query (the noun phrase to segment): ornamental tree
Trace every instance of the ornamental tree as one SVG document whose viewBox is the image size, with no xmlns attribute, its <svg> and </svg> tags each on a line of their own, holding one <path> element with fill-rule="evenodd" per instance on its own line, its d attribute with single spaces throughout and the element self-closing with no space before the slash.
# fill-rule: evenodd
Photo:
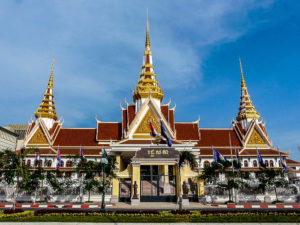
<svg viewBox="0 0 300 225">
<path fill-rule="evenodd" d="M 14 187 L 13 209 L 15 209 L 16 202 L 18 197 L 19 191 L 21 189 L 28 191 L 28 190 L 32 190 L 34 187 L 30 181 L 31 177 L 30 176 L 29 170 L 31 167 L 30 165 L 26 165 L 23 161 L 26 157 L 29 154 L 36 151 L 37 150 L 33 148 L 31 149 L 22 149 L 17 153 L 13 151 L 9 150 L 5 150 L 5 151 L 0 153 L 0 161 L 1 171 L 3 176 L 3 180 L 9 185 L 13 185 Z"/>
<path fill-rule="evenodd" d="M 277 188 L 284 187 L 288 187 L 289 183 L 287 179 L 285 177 L 285 173 L 283 169 L 275 170 L 272 168 L 260 168 L 260 169 L 257 173 L 257 177 L 259 181 L 259 185 L 258 185 L 257 189 L 262 191 L 265 193 L 267 188 L 269 187 L 274 189 L 276 197 L 276 202 L 279 202 L 278 197 Z"/>
</svg>

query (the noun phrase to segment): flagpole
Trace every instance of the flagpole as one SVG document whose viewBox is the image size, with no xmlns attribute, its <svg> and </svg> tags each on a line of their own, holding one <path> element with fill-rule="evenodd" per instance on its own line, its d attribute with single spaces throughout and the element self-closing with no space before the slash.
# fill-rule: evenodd
<svg viewBox="0 0 300 225">
<path fill-rule="evenodd" d="M 231 157 L 232 171 L 233 181 L 235 181 L 234 176 L 234 172 L 233 161 L 232 150 L 231 141 L 230 128 L 229 131 L 229 143 L 230 147 Z M 233 187 L 232 192 L 233 190 L 232 197 L 232 199 L 234 194 L 235 196 L 235 190 Z M 235 197 L 235 204 L 236 202 L 236 195 Z"/>
<path fill-rule="evenodd" d="M 80 193 L 79 200 L 81 204 L 83 200 L 83 192 L 82 187 L 83 173 L 82 176 L 80 176 L 81 172 L 79 169 L 79 173 L 78 176 L 80 184 L 79 183 L 80 187 L 80 191 L 79 189 L 80 192 L 79 195 Z M 79 153 L 81 160 L 80 164 L 81 163 L 82 163 L 83 158 L 82 155 L 82 150 L 83 152 L 81 145 L 80 146 L 80 155 Z M 81 168 L 81 164 L 80 166 L 79 168 Z"/>
</svg>

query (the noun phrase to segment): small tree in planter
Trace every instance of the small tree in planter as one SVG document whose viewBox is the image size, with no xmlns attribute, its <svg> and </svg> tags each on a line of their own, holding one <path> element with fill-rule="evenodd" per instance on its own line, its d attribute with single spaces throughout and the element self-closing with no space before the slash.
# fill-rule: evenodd
<svg viewBox="0 0 300 225">
<path fill-rule="evenodd" d="M 226 203 L 233 203 L 233 189 L 237 190 L 243 187 L 247 187 L 249 186 L 245 181 L 250 178 L 249 177 L 249 173 L 241 171 L 239 173 L 238 170 L 239 170 L 241 165 L 235 159 L 233 162 L 234 171 L 232 171 L 232 162 L 226 160 L 226 161 L 223 160 L 219 162 L 221 163 L 212 162 L 210 166 L 204 168 L 203 171 L 202 175 L 199 176 L 199 179 L 204 180 L 205 183 L 212 183 L 216 184 L 219 188 L 224 189 L 228 192 L 228 202 Z M 224 174 L 226 178 L 224 181 L 220 181 L 219 174 Z"/>
<path fill-rule="evenodd" d="M 9 150 L 4 150 L 6 151 L 0 153 L 0 160 L 1 168 L 4 179 L 5 182 L 9 185 L 13 185 L 15 186 L 13 202 L 13 208 L 15 211 L 15 208 L 20 189 L 29 190 L 30 190 L 34 187 L 30 185 L 30 181 L 29 170 L 31 166 L 24 163 L 23 163 L 27 155 L 31 153 L 36 151 L 36 149 L 21 149 L 17 154 L 16 152 Z"/>
<path fill-rule="evenodd" d="M 103 172 L 102 170 L 103 166 L 101 162 L 89 161 L 88 162 L 86 158 L 76 156 L 74 162 L 76 166 L 76 171 L 80 174 L 81 174 L 83 181 L 82 183 L 84 190 L 88 191 L 88 202 L 90 202 L 90 199 L 91 191 L 97 189 L 101 192 L 103 189 L 102 184 L 100 179 L 95 179 L 95 174 L 98 173 Z M 115 175 L 114 171 L 116 168 L 116 161 L 114 157 L 110 156 L 108 158 L 108 163 L 105 167 L 105 172 L 104 170 L 107 179 L 111 180 L 112 178 L 116 177 L 116 173 Z M 106 187 L 110 185 L 110 181 L 107 181 L 105 185 Z"/>
<path fill-rule="evenodd" d="M 276 199 L 275 203 L 279 203 L 282 201 L 279 201 L 278 196 L 277 188 L 284 187 L 288 187 L 289 183 L 285 178 L 283 169 L 275 170 L 272 168 L 260 168 L 260 170 L 261 171 L 257 172 L 257 177 L 259 181 L 259 184 L 257 188 L 265 193 L 267 188 L 269 187 L 274 189 L 275 193 Z"/>
</svg>

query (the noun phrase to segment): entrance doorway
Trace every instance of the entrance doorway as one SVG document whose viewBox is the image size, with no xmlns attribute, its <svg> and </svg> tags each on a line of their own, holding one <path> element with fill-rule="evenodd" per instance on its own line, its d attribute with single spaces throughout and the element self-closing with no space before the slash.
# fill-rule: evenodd
<svg viewBox="0 0 300 225">
<path fill-rule="evenodd" d="M 176 201 L 176 181 L 175 170 L 174 166 L 170 165 L 165 165 L 161 166 L 155 165 L 141 165 L 140 168 L 141 180 L 140 189 L 141 197 L 141 201 L 147 202 L 151 202 L 155 201 L 157 202 L 161 201 L 170 202 Z"/>
</svg>

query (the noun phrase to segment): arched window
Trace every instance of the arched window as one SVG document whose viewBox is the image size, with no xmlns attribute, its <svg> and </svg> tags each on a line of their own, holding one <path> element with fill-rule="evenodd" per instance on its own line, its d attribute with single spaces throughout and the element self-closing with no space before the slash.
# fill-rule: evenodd
<svg viewBox="0 0 300 225">
<path fill-rule="evenodd" d="M 66 172 L 65 175 L 66 177 L 70 178 L 72 174 L 71 172 Z"/>
<path fill-rule="evenodd" d="M 204 168 L 207 167 L 211 166 L 210 165 L 210 162 L 209 161 L 205 161 L 204 164 Z"/>
<path fill-rule="evenodd" d="M 280 159 L 279 162 L 279 167 L 282 167 L 282 163 Z"/>
<path fill-rule="evenodd" d="M 72 161 L 68 160 L 66 163 L 66 167 L 72 167 Z"/>
<path fill-rule="evenodd" d="M 29 160 L 31 159 L 27 160 L 27 165 L 30 166 L 31 164 L 31 160 Z"/>
<path fill-rule="evenodd" d="M 266 159 L 265 161 L 265 166 L 268 167 L 269 167 L 269 163 Z"/>
<path fill-rule="evenodd" d="M 47 164 L 49 168 L 50 167 L 52 166 L 52 160 L 49 160 Z"/>
<path fill-rule="evenodd" d="M 22 166 L 25 166 L 26 162 L 25 160 L 22 160 Z"/>
<path fill-rule="evenodd" d="M 248 166 L 248 161 L 246 160 L 244 160 L 244 167 L 247 168 Z"/>
<path fill-rule="evenodd" d="M 253 167 L 257 167 L 258 165 L 257 164 L 257 160 L 254 160 L 253 163 Z"/>
<path fill-rule="evenodd" d="M 64 162 L 65 161 L 61 160 L 61 164 L 60 167 L 64 167 Z"/>
<path fill-rule="evenodd" d="M 42 160 L 35 160 L 34 162 L 34 166 L 38 166 L 39 162 L 41 167 L 42 165 Z"/>
<path fill-rule="evenodd" d="M 274 163 L 273 160 L 270 160 L 270 167 L 274 167 Z"/>
</svg>

